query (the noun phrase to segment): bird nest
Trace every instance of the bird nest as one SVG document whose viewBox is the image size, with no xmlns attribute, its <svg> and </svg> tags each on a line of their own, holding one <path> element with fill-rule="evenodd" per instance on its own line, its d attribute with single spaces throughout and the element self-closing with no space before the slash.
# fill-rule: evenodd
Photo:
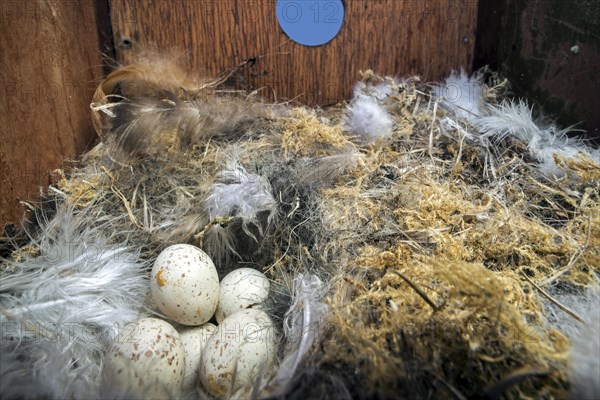
<svg viewBox="0 0 600 400">
<path fill-rule="evenodd" d="M 161 250 L 174 243 L 190 243 L 202 248 L 215 261 L 220 277 L 240 266 L 262 270 L 272 282 L 272 295 L 267 308 L 281 333 L 278 370 L 260 380 L 257 397 L 435 398 L 500 398 L 565 398 L 573 384 L 570 340 L 576 335 L 564 327 L 588 324 L 589 316 L 578 307 L 600 272 L 600 168 L 594 150 L 549 126 L 534 122 L 529 107 L 506 100 L 506 81 L 486 71 L 470 78 L 453 74 L 460 90 L 474 83 L 476 95 L 465 103 L 452 102 L 442 92 L 452 87 L 450 80 L 431 88 L 415 78 L 393 79 L 366 72 L 350 102 L 325 109 L 266 103 L 255 95 L 227 89 L 226 80 L 196 81 L 166 62 L 133 64 L 114 71 L 99 87 L 90 108 L 101 142 L 65 173 L 60 171 L 47 196 L 54 206 L 49 210 L 34 204 L 31 241 L 2 262 L 2 321 L 35 324 L 36 314 L 26 311 L 47 300 L 30 295 L 45 282 L 36 277 L 57 264 L 44 261 L 44 253 L 65 238 L 81 243 L 102 237 L 101 249 L 115 248 L 132 255 L 137 274 L 148 280 L 150 266 Z M 28 391 L 26 382 L 38 380 L 43 395 L 77 397 L 84 393 L 102 393 L 98 380 L 91 375 L 82 389 L 69 381 L 97 370 L 81 364 L 102 365 L 103 341 L 91 356 L 78 361 L 77 349 L 66 343 L 60 346 L 70 350 L 65 368 L 44 367 L 45 353 L 31 343 L 28 348 L 12 337 L 3 341 L 3 354 L 12 354 L 12 370 L 2 369 L 3 386 L 13 398 Z M 131 321 L 134 315 L 151 314 L 156 307 L 140 287 L 130 295 L 145 294 L 136 302 L 119 305 L 133 311 L 101 322 Z M 546 134 L 575 150 L 569 152 L 547 145 Z M 98 286 L 97 297 L 107 302 L 116 290 Z M 56 291 L 54 301 L 78 295 Z M 50 378 L 62 382 L 59 389 L 47 382 Z M 566 295 L 581 301 L 565 304 Z M 531 133 L 538 126 L 542 140 Z"/>
</svg>

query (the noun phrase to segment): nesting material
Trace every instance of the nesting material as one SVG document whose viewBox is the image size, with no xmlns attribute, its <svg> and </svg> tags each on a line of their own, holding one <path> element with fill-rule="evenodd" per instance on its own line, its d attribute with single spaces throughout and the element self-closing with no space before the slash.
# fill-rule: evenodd
<svg viewBox="0 0 600 400">
<path fill-rule="evenodd" d="M 394 92 L 396 82 L 392 80 L 373 83 L 358 82 L 354 89 L 354 95 L 348 108 L 344 124 L 344 128 L 348 134 L 354 137 L 364 144 L 368 144 L 387 137 L 392 133 L 393 127 L 393 121 L 388 112 L 381 103 Z"/>
<path fill-rule="evenodd" d="M 597 150 L 569 136 L 569 132 L 535 120 L 528 105 L 505 97 L 507 83 L 485 71 L 472 76 L 455 73 L 429 90 L 415 78 L 395 80 L 366 72 L 349 103 L 322 110 L 268 104 L 239 92 L 226 91 L 218 81 L 192 79 L 166 62 L 129 65 L 110 74 L 97 90 L 91 112 L 102 141 L 52 187 L 47 196 L 56 203 L 56 211 L 44 213 L 28 247 L 17 248 L 1 267 L 1 319 L 25 326 L 71 323 L 96 329 L 160 314 L 148 297 L 150 267 L 163 248 L 184 242 L 202 248 L 214 261 L 220 280 L 235 268 L 254 268 L 270 279 L 270 297 L 259 304 L 278 333 L 276 350 L 264 345 L 263 360 L 248 365 L 259 378 L 246 383 L 247 374 L 226 377 L 212 393 L 235 396 L 243 380 L 243 394 L 256 397 L 435 398 L 565 398 L 571 393 L 587 393 L 599 346 L 580 340 L 598 327 L 595 317 L 573 306 L 584 300 L 598 311 L 598 299 L 585 294 L 597 284 L 600 271 L 600 169 Z M 5 397 L 77 398 L 90 395 L 126 398 L 130 393 L 101 393 L 98 378 L 109 343 L 105 340 L 27 341 L 21 330 L 2 341 L 0 376 Z M 125 262 L 106 259 L 47 262 L 48 245 L 70 241 L 84 243 L 89 237 L 106 253 L 113 247 L 133 256 Z M 187 398 L 203 398 L 207 391 L 198 382 L 181 395 Z M 454 102 L 446 95 L 450 86 L 467 94 Z M 73 309 L 98 310 L 101 318 Z"/>
<path fill-rule="evenodd" d="M 498 92 L 502 93 L 506 86 L 506 82 L 496 82 L 492 88 L 486 87 L 483 82 L 486 70 L 479 71 L 470 77 L 462 69 L 460 74 L 453 71 L 444 83 L 434 84 L 431 91 L 433 98 L 453 115 L 454 119 L 446 117 L 443 121 L 448 126 L 473 139 L 470 133 L 462 129 L 458 119 L 477 127 L 474 132 L 481 144 L 486 147 L 490 147 L 489 139 L 497 144 L 509 137 L 521 141 L 527 146 L 530 156 L 537 160 L 540 171 L 551 177 L 563 177 L 571 168 L 560 168 L 559 164 L 563 164 L 596 165 L 600 164 L 600 151 L 589 147 L 583 141 L 573 137 L 569 137 L 568 133 L 577 131 L 570 127 L 562 129 L 540 118 L 534 120 L 533 109 L 524 100 L 504 99 L 498 103 Z"/>
</svg>

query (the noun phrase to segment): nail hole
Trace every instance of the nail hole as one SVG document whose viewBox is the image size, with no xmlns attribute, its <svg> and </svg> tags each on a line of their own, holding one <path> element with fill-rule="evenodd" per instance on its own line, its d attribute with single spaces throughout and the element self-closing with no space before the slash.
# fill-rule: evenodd
<svg viewBox="0 0 600 400">
<path fill-rule="evenodd" d="M 121 38 L 120 43 L 120 47 L 122 47 L 124 49 L 128 49 L 132 47 L 132 43 L 131 39 L 127 38 Z"/>
</svg>

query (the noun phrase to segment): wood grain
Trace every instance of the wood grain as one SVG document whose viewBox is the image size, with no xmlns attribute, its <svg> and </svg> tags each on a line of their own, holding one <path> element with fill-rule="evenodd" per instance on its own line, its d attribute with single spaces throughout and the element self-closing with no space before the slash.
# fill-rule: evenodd
<svg viewBox="0 0 600 400">
<path fill-rule="evenodd" d="M 307 47 L 292 42 L 279 27 L 275 10 L 276 0 L 173 0 L 169 1 L 129 0 L 111 0 L 111 20 L 115 38 L 117 59 L 122 62 L 129 62 L 150 51 L 178 58 L 184 67 L 201 76 L 217 76 L 250 59 L 257 60 L 246 64 L 239 79 L 251 89 L 260 88 L 262 95 L 276 100 L 293 99 L 311 105 L 326 105 L 348 98 L 361 70 L 372 69 L 380 74 L 401 75 L 418 74 L 425 80 L 434 80 L 446 75 L 450 69 L 464 67 L 469 71 L 472 63 L 476 29 L 478 0 L 346 0 L 344 23 L 337 37 L 323 46 Z"/>
<path fill-rule="evenodd" d="M 50 171 L 64 166 L 64 161 L 74 159 L 85 150 L 95 137 L 90 118 L 89 105 L 94 88 L 103 73 L 97 18 L 97 3 L 91 0 L 77 1 L 59 0 L 53 1 L 30 0 L 26 1 L 1 1 L 0 6 L 0 55 L 0 189 L 0 227 L 5 223 L 20 221 L 23 209 L 18 200 L 35 200 L 40 192 L 46 188 L 50 181 Z"/>
</svg>

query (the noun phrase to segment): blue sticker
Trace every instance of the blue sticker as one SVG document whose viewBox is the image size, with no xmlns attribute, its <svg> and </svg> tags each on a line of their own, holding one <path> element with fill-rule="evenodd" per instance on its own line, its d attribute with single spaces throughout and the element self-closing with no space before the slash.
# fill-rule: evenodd
<svg viewBox="0 0 600 400">
<path fill-rule="evenodd" d="M 317 46 L 325 44 L 334 38 L 341 28 L 344 16 L 344 8 L 341 0 L 278 0 L 276 6 L 277 17 L 280 25 L 283 30 L 291 39 L 300 44 L 308 46 Z"/>
</svg>

